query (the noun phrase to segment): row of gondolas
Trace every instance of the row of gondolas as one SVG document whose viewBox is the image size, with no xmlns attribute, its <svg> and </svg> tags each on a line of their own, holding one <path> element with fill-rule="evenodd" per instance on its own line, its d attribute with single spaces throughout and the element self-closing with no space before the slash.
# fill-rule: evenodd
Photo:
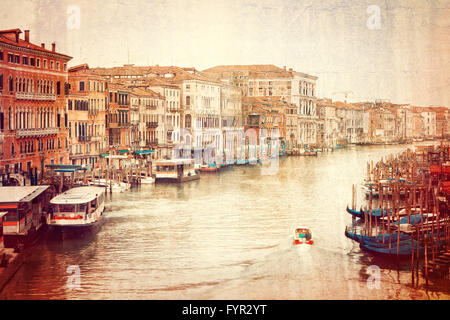
<svg viewBox="0 0 450 320">
<path fill-rule="evenodd" d="M 347 206 L 347 212 L 360 221 L 354 221 L 351 227 L 346 227 L 345 236 L 359 243 L 361 248 L 368 252 L 381 255 L 407 257 L 413 254 L 417 257 L 425 255 L 427 244 L 437 245 L 436 241 L 442 245 L 445 241 L 445 234 L 441 227 L 434 227 L 439 225 L 436 213 L 424 213 L 424 209 L 417 206 L 408 208 L 405 206 L 396 210 L 376 208 L 369 210 L 361 208 L 360 210 L 351 209 Z M 373 190 L 367 182 L 363 187 L 368 192 L 373 192 Z M 377 197 L 378 193 L 372 193 L 372 196 Z M 446 223 L 441 221 L 443 226 Z M 430 231 L 423 232 L 425 229 Z"/>
</svg>

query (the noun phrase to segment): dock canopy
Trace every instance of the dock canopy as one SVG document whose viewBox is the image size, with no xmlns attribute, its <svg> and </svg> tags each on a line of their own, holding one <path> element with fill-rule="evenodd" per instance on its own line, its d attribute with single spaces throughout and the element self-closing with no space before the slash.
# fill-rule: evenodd
<svg viewBox="0 0 450 320">
<path fill-rule="evenodd" d="M 156 165 L 175 165 L 188 164 L 192 164 L 194 163 L 194 159 L 172 159 L 170 160 L 160 160 L 156 161 Z"/>
<path fill-rule="evenodd" d="M 46 185 L 44 186 L 16 186 L 0 187 L 0 203 L 11 203 L 26 202 L 30 202 L 41 194 L 50 187 Z"/>
<path fill-rule="evenodd" d="M 54 172 L 71 173 L 73 173 L 78 170 L 82 171 L 86 171 L 87 170 L 86 168 L 81 166 L 82 165 L 72 165 L 54 164 L 49 164 L 45 166 L 54 170 Z"/>
<path fill-rule="evenodd" d="M 48 164 L 44 167 L 55 169 L 80 169 L 83 167 L 80 165 L 72 165 L 54 164 Z"/>
</svg>

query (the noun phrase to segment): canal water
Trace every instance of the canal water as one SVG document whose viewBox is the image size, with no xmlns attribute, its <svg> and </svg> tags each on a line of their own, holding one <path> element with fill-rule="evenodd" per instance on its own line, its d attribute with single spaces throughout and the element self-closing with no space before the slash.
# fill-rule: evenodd
<svg viewBox="0 0 450 320">
<path fill-rule="evenodd" d="M 143 186 L 124 193 L 109 196 L 103 224 L 99 232 L 82 238 L 58 242 L 47 240 L 28 250 L 25 264 L 0 294 L 1 299 L 449 299 L 449 289 L 441 283 L 425 285 L 421 279 L 418 289 L 411 286 L 411 274 L 408 264 L 398 267 L 393 261 L 375 257 L 361 251 L 358 245 L 344 236 L 345 227 L 352 224 L 352 218 L 345 210 L 347 204 L 351 204 L 352 184 L 360 183 L 366 174 L 366 162 L 372 160 L 376 161 L 389 154 L 402 152 L 407 146 L 387 146 L 353 147 L 320 154 L 316 157 L 283 157 L 270 165 L 238 166 L 225 168 L 219 173 L 202 174 L 201 179 L 183 184 L 160 184 Z M 291 247 L 290 242 L 294 229 L 299 226 L 311 227 L 315 243 L 311 246 Z M 74 278 L 79 270 L 79 286 Z"/>
</svg>

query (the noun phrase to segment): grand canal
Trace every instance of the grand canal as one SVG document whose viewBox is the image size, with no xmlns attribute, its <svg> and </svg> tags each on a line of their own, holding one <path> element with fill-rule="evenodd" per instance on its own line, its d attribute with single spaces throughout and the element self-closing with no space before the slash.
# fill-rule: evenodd
<svg viewBox="0 0 450 320">
<path fill-rule="evenodd" d="M 352 184 L 359 183 L 365 177 L 367 160 L 378 161 L 382 156 L 403 151 L 407 145 L 389 146 L 354 147 L 322 154 L 317 157 L 282 157 L 272 171 L 263 171 L 261 165 L 228 167 L 217 173 L 203 174 L 199 180 L 178 185 L 174 184 L 143 186 L 121 194 L 114 194 L 109 198 L 103 226 L 97 234 L 80 239 L 58 242 L 47 240 L 28 250 L 25 264 L 0 295 L 4 299 L 448 299 L 448 289 L 439 285 L 425 291 L 422 281 L 418 289 L 411 286 L 411 274 L 405 266 L 398 268 L 389 260 L 380 259 L 360 251 L 359 245 L 343 236 L 345 227 L 353 222 L 344 209 L 351 202 Z M 289 238 L 296 226 L 309 226 L 313 232 L 315 244 L 300 251 L 289 246 Z M 69 266 L 78 266 L 80 271 L 80 288 L 74 288 L 67 285 Z M 378 288 L 368 285 L 368 266 L 380 268 Z"/>
</svg>

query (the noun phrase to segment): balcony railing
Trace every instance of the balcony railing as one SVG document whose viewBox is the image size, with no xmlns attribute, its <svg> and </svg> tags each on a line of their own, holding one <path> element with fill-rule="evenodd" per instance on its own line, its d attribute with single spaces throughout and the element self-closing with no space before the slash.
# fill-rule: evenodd
<svg viewBox="0 0 450 320">
<path fill-rule="evenodd" d="M 147 122 L 146 125 L 148 128 L 157 128 L 158 126 L 158 122 Z"/>
<path fill-rule="evenodd" d="M 91 136 L 91 141 L 103 141 L 105 138 L 101 136 L 93 136 L 92 138 Z"/>
<path fill-rule="evenodd" d="M 59 133 L 59 128 L 30 128 L 26 129 L 16 129 L 16 137 L 20 138 L 25 137 L 34 137 L 50 135 L 54 135 Z"/>
<path fill-rule="evenodd" d="M 118 122 L 120 123 L 114 122 L 109 122 L 108 124 L 108 128 L 125 128 L 130 127 L 131 124 L 128 122 Z"/>
<path fill-rule="evenodd" d="M 25 100 L 30 100 L 49 101 L 54 101 L 56 100 L 56 96 L 55 94 L 37 93 L 32 93 L 16 92 L 15 95 L 16 99 Z"/>
<path fill-rule="evenodd" d="M 91 141 L 91 137 L 89 136 L 81 136 L 83 137 L 78 137 L 78 141 L 81 142 L 89 142 Z"/>
<path fill-rule="evenodd" d="M 157 145 L 158 143 L 158 139 L 153 139 L 151 140 L 146 140 L 146 145 L 148 146 Z"/>
</svg>

